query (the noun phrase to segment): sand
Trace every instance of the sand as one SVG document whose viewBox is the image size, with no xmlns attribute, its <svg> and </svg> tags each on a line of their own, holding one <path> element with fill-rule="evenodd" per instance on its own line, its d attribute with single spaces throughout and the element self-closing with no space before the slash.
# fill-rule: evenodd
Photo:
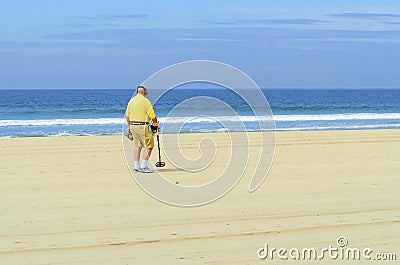
<svg viewBox="0 0 400 265">
<path fill-rule="evenodd" d="M 400 130 L 364 131 L 278 132 L 275 159 L 267 179 L 255 193 L 248 193 L 248 187 L 255 162 L 249 161 L 248 168 L 239 183 L 230 193 L 213 203 L 204 206 L 191 208 L 174 207 L 160 202 L 144 192 L 132 178 L 125 162 L 120 136 L 32 138 L 0 139 L 0 264 L 290 264 L 309 264 L 310 261 L 281 260 L 277 257 L 263 260 L 257 256 L 258 249 L 266 244 L 270 247 L 292 249 L 337 247 L 336 239 L 343 235 L 351 248 L 370 248 L 375 252 L 395 253 L 400 260 Z M 168 160 L 164 171 L 166 179 L 185 185 L 197 185 L 212 180 L 213 173 L 221 169 L 229 151 L 224 134 L 208 135 L 216 138 L 219 157 L 202 173 L 191 174 L 174 168 Z M 181 148 L 189 157 L 198 155 L 197 145 L 191 145 L 202 135 L 183 135 Z M 339 264 L 326 256 L 320 264 Z M 370 261 L 349 261 L 348 264 L 376 264 Z M 166 150 L 177 149 L 165 143 Z M 245 144 L 235 148 L 247 148 Z M 394 260 L 385 264 L 397 264 Z"/>
</svg>

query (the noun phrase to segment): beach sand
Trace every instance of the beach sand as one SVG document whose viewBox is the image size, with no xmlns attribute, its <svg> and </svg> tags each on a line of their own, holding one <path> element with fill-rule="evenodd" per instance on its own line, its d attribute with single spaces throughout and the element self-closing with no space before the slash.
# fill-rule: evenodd
<svg viewBox="0 0 400 265">
<path fill-rule="evenodd" d="M 306 261 L 280 260 L 276 255 L 272 261 L 259 259 L 256 252 L 267 243 L 269 247 L 292 249 L 337 247 L 336 238 L 345 236 L 351 248 L 370 248 L 375 252 L 395 253 L 400 260 L 400 130 L 361 131 L 278 132 L 275 158 L 268 176 L 260 188 L 254 193 L 247 192 L 252 170 L 257 165 L 256 161 L 250 160 L 246 171 L 239 183 L 230 193 L 213 203 L 201 207 L 187 208 L 175 207 L 162 203 L 146 194 L 132 178 L 126 165 L 120 136 L 23 138 L 11 139 L 0 139 L 0 264 L 229 264 L 310 264 Z M 225 134 L 214 134 L 219 155 L 206 172 L 193 174 L 176 169 L 166 158 L 167 167 L 160 169 L 170 181 L 186 185 L 202 184 L 212 180 L 213 174 L 224 168 L 225 158 L 230 156 Z M 198 155 L 197 143 L 200 135 L 182 135 L 182 149 L 189 157 Z M 320 264 L 339 264 L 326 255 Z M 373 261 L 350 261 L 348 264 L 375 264 Z M 169 152 L 177 152 L 178 148 L 164 143 Z M 247 148 L 245 144 L 235 148 Z"/>
</svg>

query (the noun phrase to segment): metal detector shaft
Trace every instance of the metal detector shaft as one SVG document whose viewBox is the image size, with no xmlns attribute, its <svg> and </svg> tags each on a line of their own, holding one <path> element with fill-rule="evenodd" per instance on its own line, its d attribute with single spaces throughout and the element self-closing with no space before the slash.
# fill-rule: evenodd
<svg viewBox="0 0 400 265">
<path fill-rule="evenodd" d="M 160 147 L 159 136 L 157 133 L 157 138 L 158 148 L 159 162 L 161 162 L 161 156 Z"/>
<path fill-rule="evenodd" d="M 165 162 L 162 162 L 161 159 L 160 144 L 159 140 L 159 136 L 157 133 L 158 152 L 159 160 L 155 165 L 157 167 L 163 167 L 165 166 Z"/>
</svg>

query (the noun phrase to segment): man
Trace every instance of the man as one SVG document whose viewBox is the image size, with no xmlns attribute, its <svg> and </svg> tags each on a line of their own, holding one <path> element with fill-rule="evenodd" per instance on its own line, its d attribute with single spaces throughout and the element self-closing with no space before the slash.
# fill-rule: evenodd
<svg viewBox="0 0 400 265">
<path fill-rule="evenodd" d="M 153 171 L 148 166 L 148 160 L 151 154 L 152 150 L 154 146 L 154 140 L 151 129 L 149 125 L 151 119 L 155 128 L 159 131 L 157 119 L 152 105 L 146 97 L 148 93 L 146 87 L 143 85 L 139 85 L 136 91 L 136 95 L 129 102 L 126 111 L 126 120 L 128 124 L 128 132 L 132 134 L 135 146 L 134 155 L 134 163 L 135 171 L 147 173 L 152 173 Z M 139 162 L 142 148 L 145 148 L 141 165 Z"/>
</svg>

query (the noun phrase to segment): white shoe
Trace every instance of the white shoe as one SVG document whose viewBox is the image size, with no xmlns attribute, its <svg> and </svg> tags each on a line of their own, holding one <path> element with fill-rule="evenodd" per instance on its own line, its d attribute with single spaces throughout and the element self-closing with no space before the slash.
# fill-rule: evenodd
<svg viewBox="0 0 400 265">
<path fill-rule="evenodd" d="M 144 169 L 140 168 L 135 169 L 137 168 L 133 169 L 137 172 L 143 172 L 143 170 Z"/>
<path fill-rule="evenodd" d="M 140 169 L 143 170 L 140 172 L 147 173 L 153 173 L 153 170 L 147 167 L 145 168 Z"/>
</svg>

